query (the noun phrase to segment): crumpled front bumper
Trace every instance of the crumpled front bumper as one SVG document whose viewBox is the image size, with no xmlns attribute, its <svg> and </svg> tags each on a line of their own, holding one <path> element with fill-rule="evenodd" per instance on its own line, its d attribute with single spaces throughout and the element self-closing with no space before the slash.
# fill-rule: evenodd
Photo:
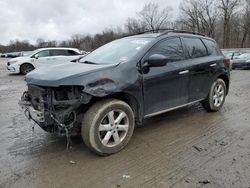
<svg viewBox="0 0 250 188">
<path fill-rule="evenodd" d="M 23 109 L 26 116 L 30 121 L 30 119 L 32 120 L 39 124 L 39 123 L 43 123 L 45 122 L 45 118 L 44 113 L 45 112 L 37 110 L 32 107 L 31 103 L 22 99 L 18 102 L 19 106 Z"/>
<path fill-rule="evenodd" d="M 40 127 L 45 131 L 48 132 L 53 133 L 58 132 L 60 131 L 58 125 L 52 120 L 51 115 L 49 112 L 46 112 L 42 110 L 38 110 L 33 107 L 29 101 L 23 100 L 23 97 L 20 101 L 19 99 L 19 105 L 24 112 L 24 113 L 28 120 L 32 120 Z"/>
</svg>

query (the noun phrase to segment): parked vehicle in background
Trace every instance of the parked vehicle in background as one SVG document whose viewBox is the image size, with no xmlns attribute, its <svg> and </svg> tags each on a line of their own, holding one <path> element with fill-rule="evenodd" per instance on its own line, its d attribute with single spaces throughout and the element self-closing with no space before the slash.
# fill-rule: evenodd
<svg viewBox="0 0 250 188">
<path fill-rule="evenodd" d="M 1 57 L 6 58 L 13 58 L 21 56 L 21 52 L 8 52 L 10 53 L 5 53 L 1 54 Z"/>
<path fill-rule="evenodd" d="M 8 54 L 6 53 L 2 53 L 1 56 L 1 58 L 7 58 Z"/>
<path fill-rule="evenodd" d="M 243 53 L 239 52 L 233 52 L 232 58 L 230 59 L 234 60 L 232 59 L 236 59 Z"/>
<path fill-rule="evenodd" d="M 111 42 L 97 49 L 81 59 L 79 63 L 74 63 L 49 67 L 50 69 L 42 68 L 33 71 L 27 75 L 25 79 L 27 83 L 28 89 L 23 95 L 19 104 L 24 108 L 26 115 L 40 126 L 45 131 L 68 136 L 74 133 L 81 133 L 85 143 L 91 150 L 100 155 L 108 155 L 118 152 L 127 145 L 133 133 L 136 121 L 140 125 L 144 119 L 198 102 L 201 102 L 206 110 L 216 112 L 222 107 L 229 89 L 230 72 L 229 68 L 230 60 L 224 57 L 214 40 L 197 33 L 171 30 L 161 33 L 144 34 L 127 37 Z"/>
<path fill-rule="evenodd" d="M 250 69 L 250 53 L 245 53 L 241 55 L 238 57 L 239 58 L 233 60 L 232 65 L 232 69 L 238 69 L 236 68 L 241 69 Z"/>
<path fill-rule="evenodd" d="M 237 59 L 242 53 L 241 52 L 233 51 L 222 51 L 222 52 L 225 56 L 226 57 L 232 60 L 235 59 Z"/>
<path fill-rule="evenodd" d="M 20 52 L 10 52 L 12 53 L 8 53 L 7 58 L 14 58 L 19 57 L 23 54 Z"/>
<path fill-rule="evenodd" d="M 60 64 L 67 62 L 69 62 L 77 57 L 81 55 L 78 49 L 72 48 L 42 48 L 36 50 L 31 53 L 26 53 L 26 55 L 12 59 L 7 62 L 7 68 L 10 72 L 15 73 L 27 74 L 28 73 L 34 69 L 42 66 L 46 66 L 46 67 L 51 65 Z"/>
</svg>

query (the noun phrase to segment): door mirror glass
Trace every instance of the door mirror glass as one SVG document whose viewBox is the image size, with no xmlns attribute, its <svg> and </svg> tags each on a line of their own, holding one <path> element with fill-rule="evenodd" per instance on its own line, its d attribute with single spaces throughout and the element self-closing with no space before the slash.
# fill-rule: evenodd
<svg viewBox="0 0 250 188">
<path fill-rule="evenodd" d="M 158 67 L 165 66 L 167 63 L 167 57 L 163 55 L 159 54 L 154 54 L 150 56 L 146 61 L 147 65 L 151 67 Z"/>
</svg>

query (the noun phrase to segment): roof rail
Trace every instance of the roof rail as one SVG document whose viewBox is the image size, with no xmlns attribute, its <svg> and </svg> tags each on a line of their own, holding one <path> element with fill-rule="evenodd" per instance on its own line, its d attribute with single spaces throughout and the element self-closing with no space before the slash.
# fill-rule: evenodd
<svg viewBox="0 0 250 188">
<path fill-rule="evenodd" d="M 159 35 L 159 36 L 163 36 L 164 35 L 172 32 L 173 33 L 184 33 L 197 35 L 206 36 L 205 34 L 197 32 L 191 31 L 182 30 L 178 30 L 172 29 L 174 30 L 169 30 L 164 32 Z"/>
<path fill-rule="evenodd" d="M 122 36 L 121 38 L 127 37 L 131 36 L 144 34 L 149 33 L 159 33 L 159 31 L 166 31 L 171 29 L 158 29 L 156 30 L 149 30 L 137 33 L 127 34 Z"/>
<path fill-rule="evenodd" d="M 192 31 L 180 30 L 173 29 L 167 28 L 168 29 L 164 29 L 150 30 L 138 33 L 139 34 L 154 33 L 159 33 L 159 31 L 165 31 L 163 32 L 158 36 L 162 36 L 172 32 L 173 33 L 185 33 L 197 35 L 206 36 L 206 35 L 201 33 Z"/>
<path fill-rule="evenodd" d="M 138 36 L 140 34 L 153 33 L 159 33 L 159 31 L 167 31 L 172 30 L 174 29 L 170 29 L 166 28 L 167 29 L 163 29 L 149 30 L 138 33 L 137 32 Z"/>
</svg>

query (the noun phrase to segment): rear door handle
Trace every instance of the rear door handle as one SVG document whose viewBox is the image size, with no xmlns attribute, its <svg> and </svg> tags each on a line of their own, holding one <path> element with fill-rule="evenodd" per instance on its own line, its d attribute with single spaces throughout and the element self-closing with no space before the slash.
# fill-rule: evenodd
<svg viewBox="0 0 250 188">
<path fill-rule="evenodd" d="M 216 65 L 216 63 L 212 64 L 210 64 L 210 67 L 215 67 Z"/>
<path fill-rule="evenodd" d="M 181 75 L 189 73 L 189 70 L 187 70 L 179 72 L 180 76 Z"/>
</svg>

